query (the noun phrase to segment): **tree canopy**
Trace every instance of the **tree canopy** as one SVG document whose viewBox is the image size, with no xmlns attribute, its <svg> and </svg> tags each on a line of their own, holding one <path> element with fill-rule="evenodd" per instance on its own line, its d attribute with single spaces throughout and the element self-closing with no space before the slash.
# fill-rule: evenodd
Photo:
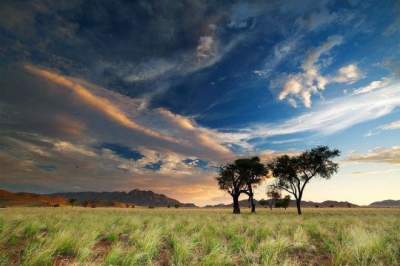
<svg viewBox="0 0 400 266">
<path fill-rule="evenodd" d="M 247 186 L 243 193 L 248 194 L 251 208 L 251 212 L 255 213 L 255 209 L 254 196 L 253 187 L 261 182 L 265 177 L 268 171 L 264 164 L 261 163 L 259 157 L 253 157 L 251 158 L 244 158 L 235 160 L 234 165 L 240 176 L 246 184 Z"/>
<path fill-rule="evenodd" d="M 273 186 L 278 189 L 283 190 L 294 196 L 297 206 L 298 214 L 301 214 L 301 200 L 306 186 L 310 181 L 313 178 L 317 176 L 324 179 L 329 179 L 338 169 L 338 164 L 330 160 L 340 155 L 340 151 L 336 149 L 331 150 L 326 146 L 319 146 L 317 147 L 306 151 L 297 156 L 293 156 L 283 155 L 278 157 L 268 164 L 268 168 L 276 179 L 276 180 Z"/>
<path fill-rule="evenodd" d="M 233 213 L 237 214 L 240 213 L 239 198 L 240 194 L 244 192 L 247 186 L 247 184 L 240 174 L 237 168 L 234 164 L 227 164 L 227 165 L 220 167 L 219 174 L 216 178 L 220 189 L 227 191 L 231 196 L 233 200 Z"/>
</svg>

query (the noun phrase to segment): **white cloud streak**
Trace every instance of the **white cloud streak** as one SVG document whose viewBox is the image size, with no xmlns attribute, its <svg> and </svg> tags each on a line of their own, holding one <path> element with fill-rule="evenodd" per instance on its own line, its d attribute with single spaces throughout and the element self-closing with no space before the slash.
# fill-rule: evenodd
<svg viewBox="0 0 400 266">
<path fill-rule="evenodd" d="M 388 78 L 384 78 L 384 79 L 373 81 L 371 82 L 367 85 L 363 87 L 357 88 L 359 89 L 354 90 L 353 94 L 357 95 L 358 94 L 362 94 L 370 92 L 384 87 L 388 84 L 390 80 Z"/>
<path fill-rule="evenodd" d="M 396 80 L 387 84 L 379 90 L 363 94 L 344 96 L 321 103 L 315 107 L 314 111 L 307 112 L 296 117 L 280 123 L 266 124 L 257 124 L 244 129 L 239 132 L 226 134 L 228 139 L 244 142 L 256 138 L 266 138 L 274 136 L 285 135 L 307 132 L 313 132 L 323 134 L 331 134 L 351 127 L 358 124 L 376 119 L 387 115 L 400 106 L 400 81 Z M 392 127 L 396 127 L 395 123 Z"/>
</svg>

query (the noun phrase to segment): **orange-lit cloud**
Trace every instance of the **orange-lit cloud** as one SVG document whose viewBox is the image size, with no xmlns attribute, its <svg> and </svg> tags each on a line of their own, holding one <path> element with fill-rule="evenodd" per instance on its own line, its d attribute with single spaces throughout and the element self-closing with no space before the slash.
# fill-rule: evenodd
<svg viewBox="0 0 400 266">
<path fill-rule="evenodd" d="M 183 131 L 183 133 L 193 141 L 192 144 L 197 143 L 204 147 L 213 151 L 219 154 L 224 158 L 230 158 L 233 156 L 232 152 L 218 141 L 219 137 L 218 136 L 219 133 L 208 129 L 197 126 L 195 122 L 188 118 L 171 112 L 163 108 L 159 108 L 158 111 L 162 115 L 164 119 L 177 126 L 179 130 Z"/>
<path fill-rule="evenodd" d="M 86 129 L 86 125 L 82 122 L 77 120 L 70 116 L 65 114 L 60 114 L 55 116 L 55 123 L 56 125 L 61 131 L 70 135 L 77 136 L 81 135 L 84 130 Z"/>
<path fill-rule="evenodd" d="M 149 136 L 171 142 L 177 142 L 176 140 L 168 136 L 163 135 L 158 132 L 148 128 L 141 126 L 131 119 L 121 110 L 107 99 L 94 94 L 87 88 L 77 82 L 73 80 L 56 73 L 43 69 L 30 65 L 25 65 L 25 68 L 32 73 L 48 80 L 54 83 L 62 86 L 73 91 L 80 99 L 92 107 L 96 109 L 104 114 L 109 118 L 121 125 Z"/>
<path fill-rule="evenodd" d="M 392 146 L 394 147 L 382 148 L 378 148 L 370 151 L 364 154 L 354 154 L 350 155 L 347 159 L 347 161 L 354 162 L 370 162 L 383 163 L 396 164 L 400 164 L 400 146 Z"/>
</svg>

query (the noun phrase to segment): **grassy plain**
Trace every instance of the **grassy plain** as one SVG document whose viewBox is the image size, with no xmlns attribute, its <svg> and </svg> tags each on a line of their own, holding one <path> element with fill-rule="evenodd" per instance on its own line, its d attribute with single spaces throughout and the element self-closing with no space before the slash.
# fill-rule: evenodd
<svg viewBox="0 0 400 266">
<path fill-rule="evenodd" d="M 185 265 L 400 265 L 400 209 L 305 209 L 302 217 L 297 216 L 294 209 L 282 210 L 273 210 L 259 209 L 256 215 L 245 212 L 240 215 L 232 215 L 230 209 L 177 209 L 157 208 L 153 209 L 139 208 L 132 209 L 102 208 L 61 207 L 59 208 L 12 208 L 0 209 L 0 265 Z"/>
</svg>

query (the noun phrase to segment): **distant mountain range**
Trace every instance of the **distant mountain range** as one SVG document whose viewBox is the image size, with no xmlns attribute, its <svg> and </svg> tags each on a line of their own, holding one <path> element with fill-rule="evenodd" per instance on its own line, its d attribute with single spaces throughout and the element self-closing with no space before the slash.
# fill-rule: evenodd
<svg viewBox="0 0 400 266">
<path fill-rule="evenodd" d="M 60 206 L 69 204 L 70 199 L 74 199 L 76 205 L 83 205 L 86 201 L 88 206 L 124 206 L 127 204 L 131 205 L 160 207 L 165 206 L 196 207 L 198 207 L 192 203 L 182 203 L 177 200 L 168 197 L 162 194 L 158 194 L 151 191 L 146 191 L 135 189 L 129 192 L 71 192 L 48 194 L 47 195 L 21 192 L 15 193 L 0 189 L 0 206 Z"/>
<path fill-rule="evenodd" d="M 69 204 L 70 199 L 75 199 L 77 205 L 82 205 L 85 201 L 98 206 L 123 206 L 128 205 L 163 207 L 179 205 L 181 207 L 198 207 L 192 203 L 182 203 L 175 199 L 149 191 L 135 189 L 129 192 L 67 192 L 48 194 L 47 195 L 23 192 L 11 192 L 0 189 L 0 206 L 59 206 Z M 324 208 L 335 207 L 347 208 L 352 207 L 400 207 L 400 200 L 386 200 L 373 202 L 367 206 L 361 206 L 345 201 L 336 201 L 328 200 L 322 202 L 302 201 L 302 207 Z M 230 208 L 233 204 L 206 205 L 207 208 Z M 249 203 L 247 199 L 240 201 L 240 207 L 248 207 Z M 296 207 L 296 202 L 291 200 L 289 207 Z M 259 202 L 255 200 L 256 205 L 260 206 Z M 269 206 L 267 199 L 267 207 Z"/>
<path fill-rule="evenodd" d="M 198 207 L 192 203 L 182 203 L 175 199 L 170 198 L 162 194 L 158 194 L 151 191 L 147 191 L 136 189 L 129 192 L 68 192 L 49 194 L 49 196 L 60 196 L 69 199 L 74 199 L 81 203 L 85 201 L 94 202 L 116 202 L 130 204 L 134 204 L 140 206 L 173 206 L 178 205 L 181 207 Z"/>
<path fill-rule="evenodd" d="M 68 203 L 68 201 L 66 198 L 59 196 L 52 196 L 29 193 L 23 192 L 15 193 L 0 189 L 0 206 L 39 206 L 47 206 L 64 205 Z"/>
<path fill-rule="evenodd" d="M 400 207 L 400 200 L 389 200 L 377 201 L 370 204 L 366 206 L 361 206 L 345 201 L 338 201 L 328 200 L 326 201 L 320 202 L 306 201 L 302 201 L 302 207 L 315 207 L 313 208 L 319 207 L 323 208 L 336 207 L 342 208 L 361 207 Z M 232 204 L 218 204 L 214 205 L 209 205 L 205 207 L 212 208 L 223 208 L 232 207 Z M 241 207 L 248 207 L 249 203 L 247 199 L 239 201 Z M 296 207 L 296 203 L 295 200 L 291 200 L 289 207 Z M 259 201 L 255 200 L 256 205 L 260 206 Z M 270 205 L 267 199 L 267 207 Z"/>
<path fill-rule="evenodd" d="M 374 202 L 369 205 L 371 207 L 400 207 L 400 200 L 384 200 L 382 201 L 378 201 Z"/>
<path fill-rule="evenodd" d="M 326 201 L 320 202 L 306 201 L 302 201 L 302 207 L 312 207 L 316 208 L 319 207 L 323 208 L 334 207 L 344 208 L 351 207 L 361 207 L 357 205 L 346 201 L 336 201 L 328 200 Z M 216 205 L 208 205 L 205 207 L 212 208 L 217 208 L 232 207 L 232 204 L 218 204 Z M 249 203 L 247 199 L 243 200 L 242 199 L 239 203 L 241 207 L 248 207 Z M 296 201 L 292 199 L 289 205 L 291 207 L 296 207 Z M 260 206 L 259 201 L 255 200 L 256 205 Z M 266 207 L 270 206 L 269 205 L 268 199 Z"/>
</svg>

